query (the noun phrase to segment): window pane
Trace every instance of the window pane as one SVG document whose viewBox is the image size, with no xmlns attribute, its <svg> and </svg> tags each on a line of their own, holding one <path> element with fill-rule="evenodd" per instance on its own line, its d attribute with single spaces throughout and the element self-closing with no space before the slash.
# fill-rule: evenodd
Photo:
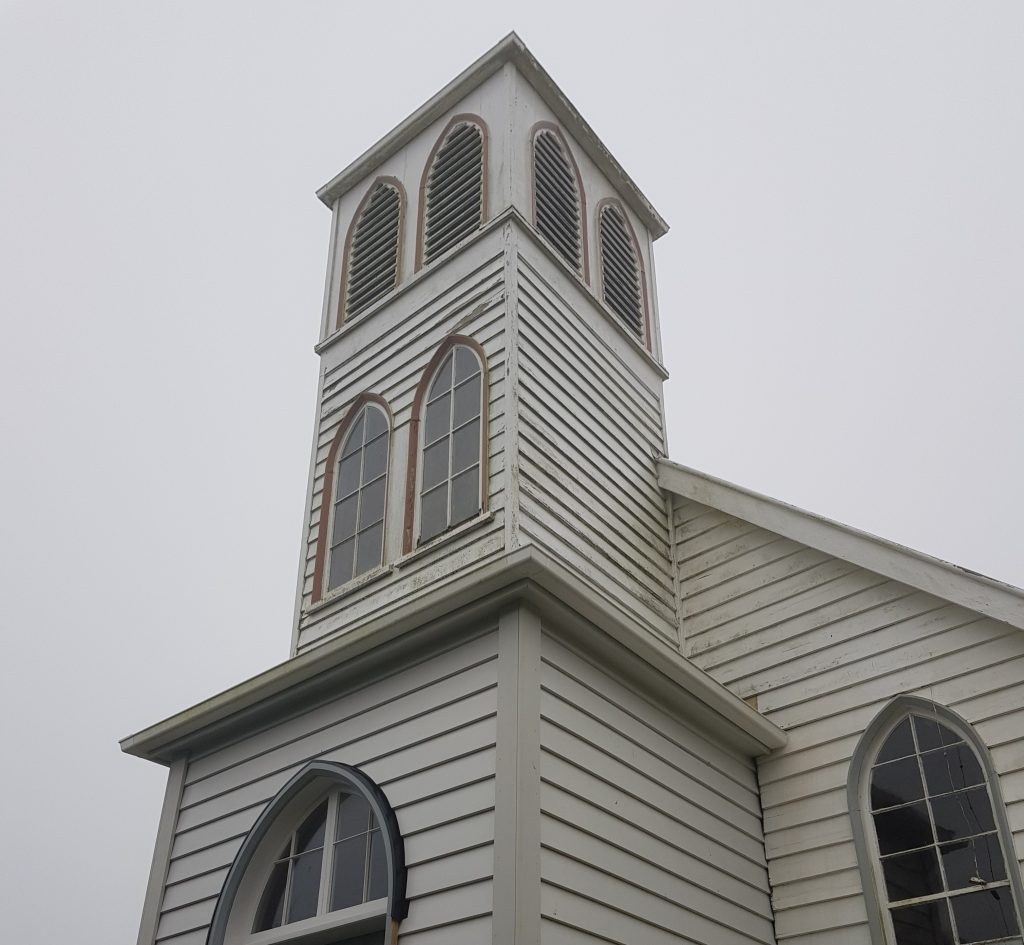
<svg viewBox="0 0 1024 945">
<path fill-rule="evenodd" d="M 355 452 L 362 446 L 363 440 L 363 431 L 365 414 L 365 410 L 360 415 L 356 421 L 352 426 L 346 438 L 342 451 L 342 457 L 345 457 Z"/>
<path fill-rule="evenodd" d="M 275 864 L 262 896 L 257 912 L 252 932 L 257 932 L 280 926 L 283 918 L 284 896 L 287 878 L 288 861 Z"/>
<path fill-rule="evenodd" d="M 367 444 L 364 453 L 362 476 L 362 481 L 364 485 L 383 475 L 386 469 L 387 460 L 388 440 L 387 436 L 381 436 Z"/>
<path fill-rule="evenodd" d="M 312 852 L 303 854 L 292 861 L 292 875 L 287 916 L 288 924 L 315 915 L 317 910 L 323 853 L 322 848 Z"/>
<path fill-rule="evenodd" d="M 299 828 L 296 833 L 295 853 L 303 853 L 323 846 L 324 840 L 327 810 L 328 804 L 326 800 L 318 806 Z"/>
<path fill-rule="evenodd" d="M 342 498 L 355 492 L 359 486 L 360 466 L 361 454 L 357 452 L 343 459 L 339 464 L 338 477 L 335 486 L 335 494 L 337 498 Z"/>
<path fill-rule="evenodd" d="M 371 833 L 371 843 L 367 898 L 368 901 L 380 898 L 386 897 L 388 892 L 388 876 L 386 854 L 383 835 L 379 829 Z"/>
<path fill-rule="evenodd" d="M 991 834 L 969 840 L 960 841 L 939 847 L 943 864 L 950 889 L 969 888 L 972 884 L 972 878 L 979 878 L 986 882 L 1000 881 L 1006 878 L 1005 862 L 997 834 Z"/>
<path fill-rule="evenodd" d="M 959 745 L 930 752 L 922 755 L 922 759 L 929 795 L 944 794 L 962 788 L 985 783 L 980 764 L 972 749 L 963 742 Z"/>
<path fill-rule="evenodd" d="M 951 902 L 960 942 L 965 943 L 982 942 L 1015 935 L 1018 929 L 1012 898 L 1008 886 L 954 897 Z"/>
<path fill-rule="evenodd" d="M 479 465 L 477 464 L 452 479 L 452 508 L 451 525 L 456 524 L 472 517 L 480 510 L 480 480 Z"/>
<path fill-rule="evenodd" d="M 381 564 L 382 554 L 383 523 L 379 523 L 364 531 L 359 533 L 357 544 L 357 556 L 355 566 L 355 575 L 361 575 Z"/>
<path fill-rule="evenodd" d="M 994 831 L 995 827 L 986 788 L 980 787 L 933 799 L 931 803 L 939 842 L 947 841 L 987 832 Z"/>
<path fill-rule="evenodd" d="M 928 719 L 918 716 L 914 716 L 914 726 L 918 742 L 919 750 L 923 752 L 932 749 L 961 742 L 961 738 L 945 726 L 932 719 Z"/>
<path fill-rule="evenodd" d="M 873 810 L 893 806 L 922 798 L 924 794 L 917 757 L 911 757 L 877 766 L 872 770 L 871 793 L 871 805 Z"/>
<path fill-rule="evenodd" d="M 910 727 L 910 719 L 908 716 L 896 727 L 886 740 L 877 756 L 876 763 L 880 763 L 893 760 L 914 754 L 915 750 Z"/>
<path fill-rule="evenodd" d="M 897 855 L 882 861 L 888 897 L 892 902 L 919 897 L 943 891 L 943 884 L 935 848 L 929 848 L 916 852 Z"/>
<path fill-rule="evenodd" d="M 423 495 L 421 502 L 421 519 L 420 540 L 424 541 L 443 532 L 447 528 L 448 504 L 448 487 L 446 483 Z"/>
<path fill-rule="evenodd" d="M 367 834 L 364 834 L 336 843 L 335 852 L 331 909 L 337 910 L 364 902 L 363 892 L 364 887 Z"/>
<path fill-rule="evenodd" d="M 454 395 L 454 412 L 453 423 L 458 426 L 481 413 L 480 377 L 478 376 L 472 380 L 456 388 Z"/>
<path fill-rule="evenodd" d="M 369 407 L 365 409 L 366 427 L 366 440 L 371 440 L 375 437 L 387 431 L 387 421 L 382 410 L 374 407 Z"/>
<path fill-rule="evenodd" d="M 386 479 L 380 478 L 363 489 L 360 496 L 359 529 L 362 530 L 384 518 Z"/>
<path fill-rule="evenodd" d="M 480 367 L 479 362 L 474 352 L 464 345 L 460 345 L 455 350 L 456 359 L 455 378 L 456 384 L 465 379 L 480 371 Z"/>
<path fill-rule="evenodd" d="M 336 503 L 335 502 L 334 522 L 332 540 L 332 544 L 337 544 L 352 536 L 356 529 L 356 512 L 358 504 L 358 495 L 353 495 Z"/>
<path fill-rule="evenodd" d="M 453 438 L 452 461 L 452 474 L 460 472 L 472 464 L 479 462 L 481 451 L 480 446 L 480 420 L 475 420 L 455 431 Z"/>
<path fill-rule="evenodd" d="M 452 387 L 452 354 L 448 353 L 432 384 L 428 393 L 428 401 L 440 393 Z"/>
<path fill-rule="evenodd" d="M 892 919 L 895 932 L 897 945 L 954 945 L 947 903 L 944 899 L 937 901 L 892 909 Z"/>
<path fill-rule="evenodd" d="M 423 461 L 422 488 L 424 492 L 448 478 L 449 447 L 449 437 L 444 437 L 424 450 Z"/>
<path fill-rule="evenodd" d="M 339 803 L 335 839 L 342 840 L 357 834 L 365 833 L 368 829 L 370 814 L 369 804 L 363 796 L 356 794 L 342 794 L 339 799 Z"/>
<path fill-rule="evenodd" d="M 329 588 L 338 587 L 352 579 L 353 571 L 353 562 L 355 539 L 351 538 L 331 550 Z"/>
<path fill-rule="evenodd" d="M 424 444 L 429 444 L 450 431 L 451 394 L 446 394 L 428 404 L 426 411 L 424 440 Z"/>
<path fill-rule="evenodd" d="M 879 847 L 881 854 L 895 853 L 928 845 L 933 842 L 932 831 L 925 802 L 921 802 L 898 809 L 874 815 Z"/>
</svg>

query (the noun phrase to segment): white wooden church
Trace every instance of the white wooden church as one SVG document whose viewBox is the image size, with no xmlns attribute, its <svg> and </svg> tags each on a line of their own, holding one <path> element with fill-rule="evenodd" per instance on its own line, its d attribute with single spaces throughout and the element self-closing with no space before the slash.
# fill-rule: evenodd
<svg viewBox="0 0 1024 945">
<path fill-rule="evenodd" d="M 124 751 L 168 766 L 168 781 L 138 940 L 141 945 L 683 945 L 936 945 L 1024 941 L 1024 593 L 666 460 L 662 355 L 652 247 L 667 225 L 516 36 L 509 36 L 320 190 L 333 222 L 320 341 L 321 372 L 308 489 L 308 542 L 300 564 L 291 658 L 260 675 L 122 741 Z"/>
</svg>

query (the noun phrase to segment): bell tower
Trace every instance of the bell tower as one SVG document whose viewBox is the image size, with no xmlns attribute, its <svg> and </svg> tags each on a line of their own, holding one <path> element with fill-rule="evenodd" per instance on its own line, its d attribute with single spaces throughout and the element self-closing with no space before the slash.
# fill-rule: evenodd
<svg viewBox="0 0 1024 945">
<path fill-rule="evenodd" d="M 319 342 L 320 374 L 290 658 L 279 666 L 122 741 L 123 750 L 169 766 L 168 787 L 139 936 L 140 945 L 383 945 L 525 945 L 600 942 L 774 942 L 753 757 L 781 743 L 782 733 L 680 654 L 670 504 L 658 484 L 658 459 L 665 455 L 661 349 L 652 247 L 667 225 L 515 34 L 506 38 L 317 192 L 333 221 Z"/>
</svg>

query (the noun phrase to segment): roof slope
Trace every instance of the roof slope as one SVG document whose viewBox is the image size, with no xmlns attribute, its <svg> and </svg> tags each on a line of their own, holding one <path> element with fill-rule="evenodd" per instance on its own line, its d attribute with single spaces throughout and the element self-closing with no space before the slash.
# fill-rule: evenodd
<svg viewBox="0 0 1024 945">
<path fill-rule="evenodd" d="M 1020 589 L 787 504 L 668 460 L 659 460 L 659 484 L 668 491 L 716 509 L 853 564 L 1024 630 L 1024 590 Z"/>
</svg>

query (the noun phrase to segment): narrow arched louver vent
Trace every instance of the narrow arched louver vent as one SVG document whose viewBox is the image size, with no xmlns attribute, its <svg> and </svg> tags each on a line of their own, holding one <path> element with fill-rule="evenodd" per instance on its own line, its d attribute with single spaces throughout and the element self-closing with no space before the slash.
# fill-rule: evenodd
<svg viewBox="0 0 1024 945">
<path fill-rule="evenodd" d="M 482 222 L 483 200 L 483 138 L 479 126 L 468 122 L 457 125 L 448 135 L 435 157 L 429 173 L 426 190 L 426 216 L 424 240 L 424 261 L 429 263 L 477 229 Z"/>
<path fill-rule="evenodd" d="M 581 250 L 580 199 L 576 178 L 565 150 L 555 134 L 544 130 L 535 137 L 534 148 L 535 218 L 537 229 L 548 239 L 558 252 L 577 272 L 581 272 Z"/>
<path fill-rule="evenodd" d="M 599 224 L 602 276 L 602 291 L 605 302 L 639 338 L 643 336 L 643 307 L 640 271 L 636 252 L 628 226 L 621 212 L 613 206 L 606 206 L 601 211 Z"/>
<path fill-rule="evenodd" d="M 355 316 L 391 291 L 397 285 L 400 235 L 401 199 L 396 187 L 379 182 L 374 188 L 356 224 L 350 247 L 345 313 L 347 317 Z"/>
</svg>

